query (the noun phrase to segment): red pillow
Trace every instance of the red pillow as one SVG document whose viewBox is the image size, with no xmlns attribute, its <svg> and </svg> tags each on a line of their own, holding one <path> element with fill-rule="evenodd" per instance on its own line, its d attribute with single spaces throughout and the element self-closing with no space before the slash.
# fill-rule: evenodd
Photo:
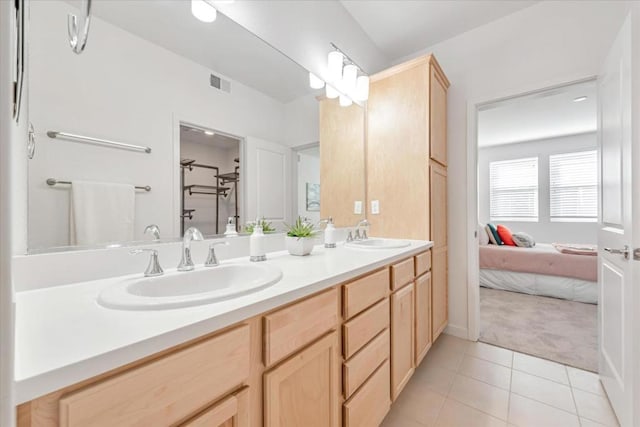
<svg viewBox="0 0 640 427">
<path fill-rule="evenodd" d="M 502 225 L 498 225 L 497 228 L 497 232 L 500 238 L 504 243 L 506 245 L 512 246 L 516 246 L 516 245 L 512 238 L 512 234 L 510 230 L 506 227 Z"/>
</svg>

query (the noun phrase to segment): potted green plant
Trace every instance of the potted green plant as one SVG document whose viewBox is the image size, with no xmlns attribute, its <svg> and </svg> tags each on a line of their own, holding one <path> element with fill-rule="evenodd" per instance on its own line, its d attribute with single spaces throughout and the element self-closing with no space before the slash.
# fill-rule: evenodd
<svg viewBox="0 0 640 427">
<path fill-rule="evenodd" d="M 299 216 L 295 223 L 291 226 L 285 224 L 287 228 L 287 234 L 285 238 L 287 249 L 291 255 L 302 256 L 308 255 L 312 252 L 314 244 L 314 238 L 316 234 L 313 224 L 304 220 Z"/>
<path fill-rule="evenodd" d="M 276 231 L 271 222 L 267 222 L 264 218 L 258 221 L 263 230 L 263 233 L 267 234 L 269 233 L 273 233 Z M 253 233 L 254 228 L 256 224 L 256 221 L 249 221 L 245 226 L 245 232 L 249 234 Z"/>
</svg>

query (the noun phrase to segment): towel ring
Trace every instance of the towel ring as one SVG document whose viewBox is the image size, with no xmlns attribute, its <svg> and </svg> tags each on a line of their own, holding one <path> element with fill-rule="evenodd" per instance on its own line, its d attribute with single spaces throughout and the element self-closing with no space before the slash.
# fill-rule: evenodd
<svg viewBox="0 0 640 427">
<path fill-rule="evenodd" d="M 78 24 L 78 16 L 74 14 L 68 14 L 68 29 L 69 41 L 72 51 L 77 54 L 81 54 L 84 50 L 87 42 L 91 18 L 91 12 L 92 0 L 82 0 L 81 10 L 85 13 L 79 26 Z M 82 27 L 82 34 L 79 34 L 79 27 Z"/>
</svg>

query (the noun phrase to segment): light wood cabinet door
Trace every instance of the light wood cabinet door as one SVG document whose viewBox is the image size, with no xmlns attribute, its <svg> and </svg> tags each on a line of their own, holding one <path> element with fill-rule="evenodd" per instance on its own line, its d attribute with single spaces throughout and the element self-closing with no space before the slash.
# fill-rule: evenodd
<svg viewBox="0 0 640 427">
<path fill-rule="evenodd" d="M 340 414 L 341 396 L 340 377 L 341 363 L 339 337 L 337 332 L 332 332 L 312 345 L 293 356 L 271 371 L 264 375 L 264 427 L 338 427 L 340 423 Z"/>
<path fill-rule="evenodd" d="M 392 401 L 396 399 L 414 372 L 414 286 L 407 286 L 391 295 L 391 389 Z"/>
<path fill-rule="evenodd" d="M 447 245 L 447 169 L 444 167 L 434 162 L 431 162 L 430 169 L 431 205 L 430 225 L 431 229 L 431 239 L 434 243 L 434 248 L 440 248 Z"/>
<path fill-rule="evenodd" d="M 204 411 L 180 426 L 182 427 L 249 427 L 249 390 L 246 386 L 244 389 L 224 399 L 210 408 Z"/>
<path fill-rule="evenodd" d="M 432 64 L 430 68 L 430 109 L 429 113 L 430 117 L 430 154 L 432 159 L 443 165 L 447 166 L 447 134 L 446 130 L 447 122 L 447 90 L 448 84 L 443 76 L 436 67 Z"/>
<path fill-rule="evenodd" d="M 434 342 L 447 326 L 448 322 L 448 269 L 447 246 L 436 249 L 433 249 L 432 286 L 432 339 Z"/>
<path fill-rule="evenodd" d="M 431 321 L 431 300 L 432 292 L 431 273 L 427 273 L 416 279 L 415 284 L 415 366 L 417 367 L 427 353 L 431 346 L 432 342 L 431 338 L 432 334 Z"/>
</svg>

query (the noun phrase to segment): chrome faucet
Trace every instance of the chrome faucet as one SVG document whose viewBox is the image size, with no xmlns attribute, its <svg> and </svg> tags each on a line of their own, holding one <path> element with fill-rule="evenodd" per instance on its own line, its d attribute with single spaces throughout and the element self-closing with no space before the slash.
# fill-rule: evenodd
<svg viewBox="0 0 640 427">
<path fill-rule="evenodd" d="M 361 240 L 365 240 L 368 239 L 367 232 L 366 228 L 363 229 L 362 234 L 360 232 L 360 228 L 363 227 L 368 227 L 371 225 L 368 221 L 367 219 L 363 219 L 356 224 L 355 229 L 355 235 L 352 239 L 357 241 Z"/>
<path fill-rule="evenodd" d="M 220 265 L 215 252 L 215 247 L 219 245 L 224 245 L 228 247 L 229 243 L 225 241 L 222 242 L 215 242 L 210 244 L 209 247 L 209 252 L 207 260 L 205 262 L 205 267 L 212 267 Z"/>
<path fill-rule="evenodd" d="M 162 268 L 159 263 L 158 258 L 158 251 L 154 249 L 133 249 L 135 250 L 130 250 L 130 254 L 135 255 L 148 252 L 150 253 L 149 263 L 144 273 L 144 277 L 154 277 L 162 275 L 164 273 Z"/>
<path fill-rule="evenodd" d="M 194 269 L 194 264 L 191 257 L 191 242 L 195 240 L 196 241 L 200 241 L 204 240 L 202 233 L 198 229 L 194 227 L 189 227 L 185 232 L 183 239 L 182 254 L 182 258 L 177 268 L 178 271 L 190 271 Z"/>
<path fill-rule="evenodd" d="M 160 240 L 160 231 L 159 227 L 155 224 L 150 224 L 145 228 L 144 233 L 145 235 L 150 234 L 153 236 L 153 240 Z"/>
</svg>

